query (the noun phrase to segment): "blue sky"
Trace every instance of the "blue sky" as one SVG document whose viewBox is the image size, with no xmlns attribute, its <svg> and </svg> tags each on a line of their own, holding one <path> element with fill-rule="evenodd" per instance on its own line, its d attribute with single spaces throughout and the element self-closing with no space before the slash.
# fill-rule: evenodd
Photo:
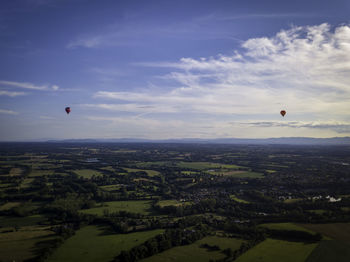
<svg viewBox="0 0 350 262">
<path fill-rule="evenodd" d="M 81 138 L 147 138 L 156 139 L 179 138 L 207 138 L 230 137 L 255 138 L 293 136 L 318 137 L 350 136 L 350 17 L 350 2 L 345 0 L 273 1 L 256 0 L 234 1 L 178 1 L 52 0 L 2 0 L 0 6 L 0 141 Z M 70 106 L 72 111 L 68 116 L 64 111 L 65 106 Z M 282 108 L 288 113 L 283 119 L 279 114 Z"/>
</svg>

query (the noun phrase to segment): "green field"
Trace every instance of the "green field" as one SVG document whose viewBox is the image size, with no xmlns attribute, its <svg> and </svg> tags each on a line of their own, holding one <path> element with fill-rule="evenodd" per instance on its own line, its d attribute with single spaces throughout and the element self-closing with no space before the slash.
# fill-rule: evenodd
<svg viewBox="0 0 350 262">
<path fill-rule="evenodd" d="M 242 203 L 249 204 L 250 202 L 236 197 L 235 195 L 230 195 L 230 199 L 231 199 L 237 202 Z"/>
<path fill-rule="evenodd" d="M 315 232 L 318 232 L 332 239 L 342 241 L 349 243 L 350 243 L 350 223 L 331 223 L 329 224 L 302 224 L 300 225 L 304 227 Z"/>
<path fill-rule="evenodd" d="M 33 178 L 31 177 L 36 177 L 41 176 L 50 175 L 54 174 L 54 171 L 52 170 L 45 170 L 33 169 L 31 173 L 30 173 L 28 177 Z"/>
<path fill-rule="evenodd" d="M 110 171 L 114 172 L 116 170 L 111 166 L 105 166 L 107 167 L 103 167 L 100 169 Z"/>
<path fill-rule="evenodd" d="M 191 203 L 189 202 L 181 202 L 177 200 L 162 200 L 158 202 L 158 204 L 160 207 L 171 206 L 189 205 Z"/>
<path fill-rule="evenodd" d="M 266 239 L 266 240 L 249 250 L 245 253 L 239 257 L 234 261 L 241 262 L 281 262 L 279 261 L 288 262 L 304 262 L 318 244 L 316 243 L 308 244 L 301 242 L 292 242 L 280 240 L 270 239 Z"/>
<path fill-rule="evenodd" d="M 14 207 L 20 206 L 21 204 L 21 202 L 9 202 L 7 203 L 6 203 L 1 206 L 0 207 L 0 211 L 3 211 L 8 210 Z"/>
<path fill-rule="evenodd" d="M 317 214 L 323 214 L 327 212 L 327 210 L 321 209 L 316 209 L 314 210 L 308 210 L 306 211 L 311 212 Z"/>
<path fill-rule="evenodd" d="M 46 220 L 46 218 L 40 215 L 31 215 L 33 216 L 22 217 L 18 217 L 0 216 L 0 225 L 3 227 L 11 227 L 20 226 L 18 227 L 27 226 L 31 226 L 36 225 L 40 222 L 42 222 Z"/>
<path fill-rule="evenodd" d="M 110 261 L 123 250 L 128 250 L 144 242 L 148 239 L 165 231 L 160 229 L 156 230 L 133 233 L 125 234 L 111 234 L 106 227 L 87 226 L 77 231 L 75 235 L 65 241 L 52 255 L 47 261 L 50 262 L 59 262 L 63 261 L 67 262 L 71 261 L 74 262 L 78 261 L 91 262 Z"/>
<path fill-rule="evenodd" d="M 156 161 L 152 162 L 137 162 L 136 165 L 138 167 L 145 168 L 153 166 L 174 166 L 175 164 L 175 162 L 165 161 Z"/>
<path fill-rule="evenodd" d="M 219 175 L 230 176 L 238 178 L 262 178 L 265 176 L 261 173 L 253 172 L 249 171 L 239 170 L 228 170 L 225 169 L 221 170 L 209 171 L 210 174 L 215 175 Z"/>
<path fill-rule="evenodd" d="M 188 175 L 194 175 L 199 173 L 195 171 L 194 171 L 181 171 L 181 174 Z"/>
<path fill-rule="evenodd" d="M 350 245 L 340 241 L 332 240 L 324 240 L 319 243 L 319 244 L 312 252 L 308 258 L 307 258 L 306 262 L 326 262 L 330 261 L 341 262 L 348 262 L 350 257 Z"/>
<path fill-rule="evenodd" d="M 163 252 L 148 258 L 141 260 L 143 262 L 184 262 L 205 261 L 209 261 L 209 259 L 221 259 L 225 257 L 225 255 L 220 251 L 228 248 L 234 250 L 238 249 L 243 241 L 239 239 L 233 238 L 227 238 L 214 236 L 210 236 L 202 239 L 190 245 L 182 246 L 175 247 Z M 215 245 L 219 246 L 221 250 L 217 251 L 209 251 L 205 248 L 199 246 L 203 244 L 208 244 L 212 246 Z"/>
<path fill-rule="evenodd" d="M 240 168 L 240 166 L 227 164 L 214 163 L 208 162 L 185 162 L 181 161 L 176 163 L 176 166 L 183 168 L 187 168 L 200 170 L 213 169 L 236 169 Z"/>
<path fill-rule="evenodd" d="M 18 176 L 22 174 L 23 170 L 22 168 L 11 168 L 11 169 L 9 173 L 10 176 Z"/>
<path fill-rule="evenodd" d="M 29 226 L 27 227 L 21 227 L 18 231 L 8 232 L 3 232 L 9 229 L 4 228 L 2 231 L 0 229 L 0 261 L 23 261 L 27 259 L 35 257 L 35 244 L 40 241 L 48 240 L 53 237 L 53 232 L 49 230 L 49 227 L 37 226 Z"/>
<path fill-rule="evenodd" d="M 25 178 L 22 183 L 21 182 L 20 188 L 28 188 L 32 185 L 31 184 L 34 180 L 34 178 Z"/>
<path fill-rule="evenodd" d="M 128 174 L 130 172 L 138 172 L 142 171 L 146 172 L 148 176 L 153 177 L 151 176 L 156 176 L 160 174 L 158 171 L 152 170 L 140 169 L 126 168 L 122 168 L 126 170 L 127 170 Z"/>
<path fill-rule="evenodd" d="M 88 179 L 92 177 L 93 175 L 98 176 L 102 176 L 102 173 L 98 171 L 90 169 L 82 169 L 80 170 L 74 170 L 73 172 L 77 174 L 77 175 L 85 178 L 89 178 Z"/>
<path fill-rule="evenodd" d="M 105 202 L 99 206 L 98 206 L 94 208 L 81 210 L 81 212 L 89 214 L 102 215 L 103 215 L 104 210 L 107 209 L 111 212 L 122 211 L 126 211 L 134 213 L 140 213 L 146 215 L 151 215 L 153 211 L 151 206 L 152 202 L 153 201 L 145 200 L 138 200 L 136 201 L 117 201 Z"/>
<path fill-rule="evenodd" d="M 307 229 L 304 227 L 300 225 L 300 226 L 293 223 L 268 223 L 264 224 L 260 224 L 259 227 L 264 227 L 269 229 L 280 230 L 290 230 L 303 231 L 314 234 L 315 232 L 311 230 Z"/>
<path fill-rule="evenodd" d="M 167 161 L 156 161 L 154 162 L 142 162 L 135 164 L 139 167 L 161 166 L 169 166 L 199 170 L 216 169 L 236 169 L 241 168 L 243 167 L 231 164 L 226 164 L 207 162 L 187 162 L 181 161 L 177 162 Z"/>
<path fill-rule="evenodd" d="M 102 186 L 98 187 L 106 191 L 111 191 L 109 192 L 118 190 L 122 187 L 119 185 L 104 185 L 106 186 Z"/>
<path fill-rule="evenodd" d="M 284 200 L 284 203 L 295 203 L 304 199 L 300 198 L 293 198 L 295 199 L 292 198 L 290 199 L 288 199 Z"/>
</svg>

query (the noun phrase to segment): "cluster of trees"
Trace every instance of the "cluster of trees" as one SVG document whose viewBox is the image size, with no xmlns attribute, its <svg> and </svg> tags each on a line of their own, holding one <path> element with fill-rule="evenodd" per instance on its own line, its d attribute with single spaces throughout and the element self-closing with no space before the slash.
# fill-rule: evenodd
<svg viewBox="0 0 350 262">
<path fill-rule="evenodd" d="M 228 248 L 222 251 L 226 256 L 225 258 L 216 260 L 210 260 L 210 262 L 230 262 L 236 260 L 238 257 L 264 240 L 266 239 L 264 238 L 259 238 L 257 239 L 252 239 L 248 241 L 244 242 L 240 245 L 239 249 L 233 250 L 230 248 Z"/>
<path fill-rule="evenodd" d="M 192 229 L 170 229 L 166 230 L 163 234 L 160 234 L 148 240 L 142 244 L 135 247 L 128 251 L 123 251 L 113 260 L 116 262 L 130 262 L 137 261 L 144 258 L 151 256 L 169 249 L 173 247 L 183 245 L 187 245 L 192 243 L 202 238 L 208 234 L 208 226 L 200 224 Z"/>
</svg>

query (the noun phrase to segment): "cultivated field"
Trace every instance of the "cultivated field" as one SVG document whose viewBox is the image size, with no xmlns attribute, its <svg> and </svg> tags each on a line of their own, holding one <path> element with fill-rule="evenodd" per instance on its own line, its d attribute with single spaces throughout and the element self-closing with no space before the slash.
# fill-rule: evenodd
<svg viewBox="0 0 350 262">
<path fill-rule="evenodd" d="M 75 173 L 79 176 L 86 178 L 91 178 L 93 176 L 102 176 L 102 173 L 98 171 L 90 169 L 84 169 L 80 170 L 74 170 L 74 174 Z"/>
<path fill-rule="evenodd" d="M 315 232 L 304 227 L 293 223 L 268 223 L 264 224 L 261 224 L 258 226 L 263 227 L 270 229 L 279 230 L 290 230 L 303 231 L 308 232 L 314 234 Z"/>
<path fill-rule="evenodd" d="M 318 232 L 332 239 L 346 242 L 350 244 L 350 223 L 330 223 L 328 224 L 300 224 L 304 227 L 315 232 Z"/>
<path fill-rule="evenodd" d="M 314 243 L 292 242 L 288 241 L 271 239 L 267 239 L 242 255 L 235 261 L 240 262 L 282 262 L 304 262 L 318 244 Z"/>
<path fill-rule="evenodd" d="M 350 257 L 350 245 L 340 241 L 332 240 L 322 240 L 318 245 L 312 252 L 308 258 L 307 258 L 306 262 L 327 262 L 331 261 L 338 262 L 348 262 Z"/>
<path fill-rule="evenodd" d="M 135 201 L 117 201 L 105 202 L 99 206 L 89 209 L 81 210 L 81 212 L 88 214 L 92 214 L 102 216 L 104 212 L 104 210 L 108 210 L 109 212 L 126 211 L 134 213 L 140 213 L 146 215 L 151 215 L 153 211 L 152 208 L 151 203 L 153 202 L 146 200 L 147 201 L 142 200 L 139 200 Z"/>
<path fill-rule="evenodd" d="M 163 252 L 148 258 L 141 260 L 143 262 L 186 262 L 205 261 L 209 261 L 209 259 L 221 259 L 226 256 L 221 251 L 228 248 L 235 250 L 239 248 L 243 240 L 234 238 L 229 238 L 213 236 L 209 236 L 202 239 L 190 245 L 174 247 L 169 250 Z M 207 244 L 211 246 L 217 245 L 221 249 L 217 251 L 210 251 L 205 248 L 199 247 L 203 244 Z"/>
<path fill-rule="evenodd" d="M 125 234 L 114 234 L 110 233 L 108 228 L 100 226 L 101 227 L 93 226 L 86 226 L 78 231 L 53 253 L 51 257 L 46 261 L 51 262 L 73 262 L 80 261 L 89 262 L 110 261 L 123 250 L 127 250 L 144 242 L 148 239 L 164 231 L 160 229 L 156 230 Z"/>
<path fill-rule="evenodd" d="M 27 259 L 33 258 L 36 254 L 35 253 L 35 246 L 37 242 L 42 241 L 48 240 L 53 237 L 53 232 L 49 230 L 49 227 L 39 226 L 26 226 L 20 228 L 16 231 L 11 228 L 0 228 L 0 261 L 23 261 Z"/>
</svg>

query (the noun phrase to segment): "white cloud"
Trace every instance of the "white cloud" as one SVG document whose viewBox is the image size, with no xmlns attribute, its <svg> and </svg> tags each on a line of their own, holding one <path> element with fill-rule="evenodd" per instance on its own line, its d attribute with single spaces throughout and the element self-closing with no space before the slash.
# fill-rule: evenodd
<svg viewBox="0 0 350 262">
<path fill-rule="evenodd" d="M 243 52 L 236 51 L 229 55 L 219 55 L 215 57 L 195 59 L 191 58 L 183 58 L 177 62 L 143 63 L 135 64 L 141 66 L 156 66 L 169 68 L 170 73 L 157 78 L 168 86 L 173 86 L 172 90 L 158 88 L 156 92 L 152 89 L 137 90 L 130 92 L 122 92 L 100 91 L 95 93 L 94 98 L 122 101 L 130 105 L 129 109 L 138 112 L 138 107 L 146 104 L 153 107 L 156 112 L 163 112 L 165 107 L 170 112 L 194 113 L 225 117 L 227 120 L 235 115 L 246 115 L 251 120 L 264 118 L 279 117 L 280 109 L 286 109 L 288 118 L 299 122 L 312 120 L 321 122 L 334 121 L 347 122 L 350 100 L 350 26 L 342 25 L 333 29 L 327 23 L 315 26 L 293 27 L 287 30 L 282 30 L 273 37 L 252 38 L 242 43 Z M 329 124 L 325 129 L 348 132 L 347 126 Z M 303 128 L 322 130 L 323 125 L 309 124 L 303 124 Z M 282 128 L 288 127 L 295 130 L 295 126 L 286 125 Z M 187 122 L 194 121 L 190 117 Z M 276 125 L 270 128 L 277 128 Z"/>
<path fill-rule="evenodd" d="M 13 97 L 26 95 L 28 93 L 22 92 L 17 92 L 5 91 L 1 91 L 0 89 L 0 96 L 6 96 Z"/>
<path fill-rule="evenodd" d="M 0 86 L 10 86 L 14 87 L 27 89 L 34 90 L 38 90 L 45 91 L 52 90 L 56 91 L 60 88 L 56 85 L 52 85 L 50 90 L 49 85 L 45 85 L 39 86 L 31 83 L 23 82 L 6 81 L 0 80 Z"/>
<path fill-rule="evenodd" d="M 44 85 L 45 86 L 39 86 L 29 83 L 22 82 L 6 81 L 0 81 L 0 85 L 7 86 L 12 86 L 22 88 L 36 90 L 48 90 L 48 87 Z"/>
<path fill-rule="evenodd" d="M 324 129 L 332 130 L 338 133 L 350 133 L 350 122 L 338 121 L 285 121 L 287 122 L 281 121 L 260 121 L 258 122 L 252 122 L 232 123 L 234 124 L 245 125 L 253 127 L 277 127 L 300 128 Z"/>
<path fill-rule="evenodd" d="M 112 111 L 122 111 L 129 112 L 144 113 L 159 112 L 168 113 L 175 112 L 179 111 L 177 109 L 170 106 L 153 105 L 142 103 L 144 104 L 132 103 L 128 103 L 124 104 L 81 104 L 80 106 L 89 108 L 100 109 L 104 109 Z"/>
<path fill-rule="evenodd" d="M 0 114 L 16 115 L 20 114 L 19 113 L 11 110 L 1 109 L 0 110 Z"/>
</svg>

